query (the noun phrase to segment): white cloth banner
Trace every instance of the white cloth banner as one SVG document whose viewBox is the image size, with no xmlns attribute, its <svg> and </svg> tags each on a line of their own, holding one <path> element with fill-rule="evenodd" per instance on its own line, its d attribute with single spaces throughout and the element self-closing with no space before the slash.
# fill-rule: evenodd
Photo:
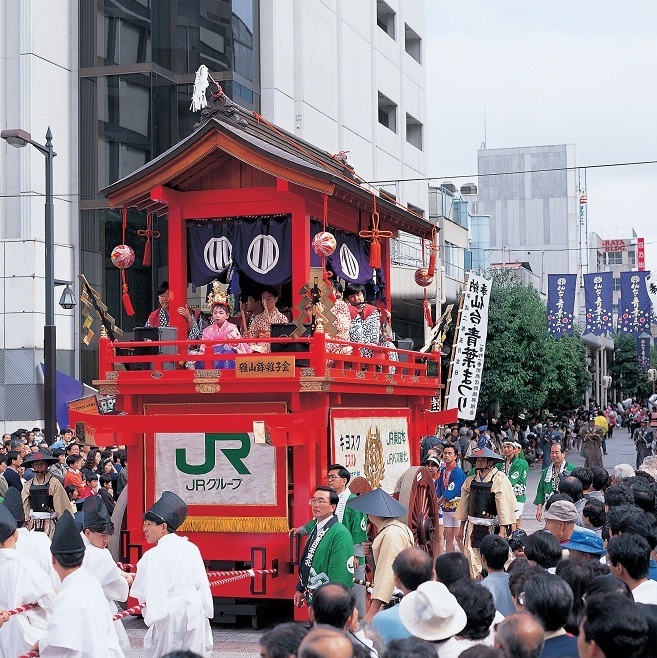
<svg viewBox="0 0 657 658">
<path fill-rule="evenodd" d="M 649 298 L 651 302 L 653 318 L 657 318 L 657 274 L 653 277 L 651 272 L 645 279 L 646 286 Z"/>
<path fill-rule="evenodd" d="M 398 481 L 411 465 L 408 431 L 408 421 L 406 417 L 390 417 L 375 416 L 371 417 L 333 418 L 333 433 L 332 437 L 334 462 L 345 466 L 353 477 L 365 477 L 373 488 L 379 487 L 388 493 L 393 494 Z"/>
<path fill-rule="evenodd" d="M 454 347 L 452 369 L 447 407 L 449 409 L 457 408 L 459 419 L 471 420 L 475 419 L 483 370 L 487 334 L 488 314 L 492 281 L 478 275 L 470 274 L 467 281 L 458 329 L 458 337 Z"/>
<path fill-rule="evenodd" d="M 156 499 L 165 489 L 174 492 L 190 505 L 276 505 L 276 449 L 272 446 L 253 443 L 249 434 L 158 433 L 155 437 L 155 449 Z"/>
</svg>

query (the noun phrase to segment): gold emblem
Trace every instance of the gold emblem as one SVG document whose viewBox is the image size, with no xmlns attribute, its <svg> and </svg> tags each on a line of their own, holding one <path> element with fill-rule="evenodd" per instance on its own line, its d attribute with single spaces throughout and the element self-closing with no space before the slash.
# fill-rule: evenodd
<svg viewBox="0 0 657 658">
<path fill-rule="evenodd" d="M 365 458 L 364 473 L 367 480 L 373 489 L 379 487 L 385 476 L 385 472 L 383 448 L 379 428 L 375 428 L 369 427 L 365 444 Z"/>
</svg>

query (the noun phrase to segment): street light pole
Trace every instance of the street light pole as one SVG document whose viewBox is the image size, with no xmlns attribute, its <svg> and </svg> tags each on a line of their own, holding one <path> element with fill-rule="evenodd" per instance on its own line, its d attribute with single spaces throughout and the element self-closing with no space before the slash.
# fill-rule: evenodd
<svg viewBox="0 0 657 658">
<path fill-rule="evenodd" d="M 46 437 L 50 442 L 54 441 L 57 433 L 56 416 L 56 330 L 54 312 L 54 294 L 55 290 L 54 267 L 54 211 L 53 188 L 53 159 L 56 155 L 53 149 L 51 130 L 49 126 L 46 135 L 46 145 L 41 144 L 32 140 L 30 133 L 20 129 L 2 130 L 0 137 L 8 142 L 12 146 L 20 148 L 30 144 L 45 156 L 45 175 L 46 181 L 45 200 L 45 314 L 44 337 L 44 418 Z"/>
</svg>

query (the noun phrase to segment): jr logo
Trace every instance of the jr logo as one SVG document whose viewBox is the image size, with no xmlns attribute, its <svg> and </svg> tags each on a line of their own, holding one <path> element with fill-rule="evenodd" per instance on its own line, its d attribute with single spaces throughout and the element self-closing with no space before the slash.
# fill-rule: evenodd
<svg viewBox="0 0 657 658">
<path fill-rule="evenodd" d="M 250 441 L 248 434 L 205 434 L 205 462 L 199 465 L 192 465 L 187 462 L 187 448 L 178 448 L 175 452 L 176 466 L 178 470 L 184 473 L 194 475 L 203 475 L 208 473 L 214 469 L 216 460 L 216 454 L 215 450 L 217 441 L 239 441 L 241 445 L 237 448 L 220 448 L 220 450 L 225 456 L 238 473 L 243 475 L 250 474 L 250 472 L 242 460 L 247 457 L 250 451 Z"/>
</svg>

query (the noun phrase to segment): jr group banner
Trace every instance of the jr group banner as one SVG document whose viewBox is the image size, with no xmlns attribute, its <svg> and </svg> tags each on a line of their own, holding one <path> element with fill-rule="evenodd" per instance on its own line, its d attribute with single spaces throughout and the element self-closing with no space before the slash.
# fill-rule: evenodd
<svg viewBox="0 0 657 658">
<path fill-rule="evenodd" d="M 603 335 L 613 331 L 613 318 L 612 314 L 613 304 L 613 273 L 609 272 L 584 274 L 586 318 L 585 334 Z"/>
<path fill-rule="evenodd" d="M 551 336 L 558 337 L 573 334 L 573 326 L 575 295 L 577 275 L 573 274 L 549 274 L 548 279 L 547 327 Z"/>
<path fill-rule="evenodd" d="M 618 331 L 628 333 L 639 337 L 642 333 L 650 334 L 650 325 L 651 305 L 646 285 L 646 278 L 650 273 L 646 271 L 633 271 L 629 272 L 621 272 L 621 295 L 618 307 Z"/>
<path fill-rule="evenodd" d="M 491 289 L 491 281 L 481 276 L 470 274 L 464 292 L 459 324 L 457 328 L 458 333 L 453 352 L 452 373 L 449 389 L 447 409 L 457 408 L 459 419 L 471 420 L 475 418 L 483 370 Z"/>
</svg>

